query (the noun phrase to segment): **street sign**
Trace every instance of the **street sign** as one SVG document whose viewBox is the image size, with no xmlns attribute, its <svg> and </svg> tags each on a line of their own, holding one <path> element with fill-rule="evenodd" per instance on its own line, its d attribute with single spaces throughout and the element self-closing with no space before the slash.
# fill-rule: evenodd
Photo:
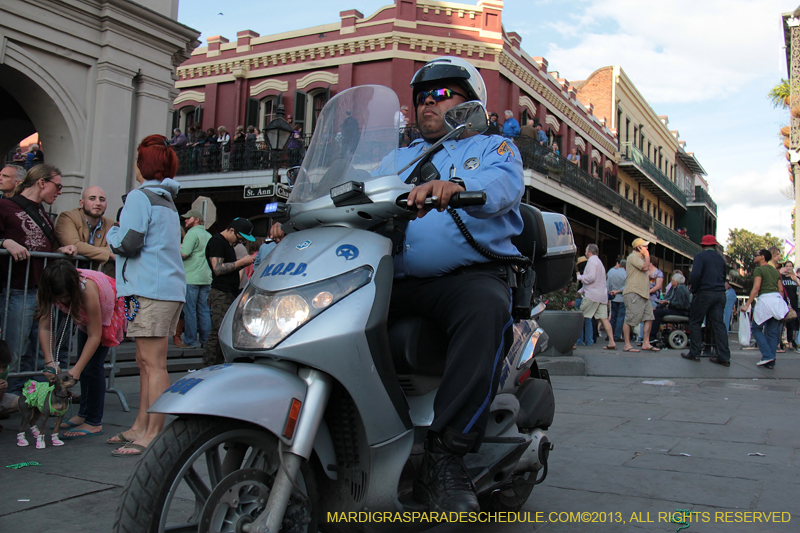
<svg viewBox="0 0 800 533">
<path fill-rule="evenodd" d="M 276 185 L 276 190 L 275 195 L 284 199 L 288 199 L 291 191 L 290 187 L 280 183 Z"/>
<path fill-rule="evenodd" d="M 198 196 L 191 206 L 192 209 L 198 210 L 203 214 L 204 226 L 207 229 L 216 222 L 216 206 L 210 198 L 203 196 Z"/>
<path fill-rule="evenodd" d="M 259 198 L 273 196 L 274 192 L 274 185 L 272 184 L 262 186 L 244 186 L 243 194 L 244 198 L 248 199 L 253 198 Z"/>
</svg>

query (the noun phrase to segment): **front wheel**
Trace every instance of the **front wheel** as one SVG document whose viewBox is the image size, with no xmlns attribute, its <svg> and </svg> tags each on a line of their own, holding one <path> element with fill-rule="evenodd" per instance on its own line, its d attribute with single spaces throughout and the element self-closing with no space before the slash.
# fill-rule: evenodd
<svg viewBox="0 0 800 533">
<path fill-rule="evenodd" d="M 171 532 L 230 533 L 242 531 L 242 526 L 253 522 L 265 508 L 277 471 L 281 468 L 277 437 L 259 427 L 240 421 L 210 417 L 181 417 L 174 421 L 152 442 L 129 478 L 117 510 L 114 531 L 120 533 Z M 308 463 L 304 461 L 296 480 L 297 490 L 293 491 L 284 516 L 282 531 L 297 533 L 317 532 L 318 517 L 316 484 Z"/>
<path fill-rule="evenodd" d="M 674 330 L 669 334 L 667 342 L 671 349 L 679 350 L 683 349 L 687 347 L 689 341 L 688 336 L 685 331 L 681 330 Z"/>
</svg>

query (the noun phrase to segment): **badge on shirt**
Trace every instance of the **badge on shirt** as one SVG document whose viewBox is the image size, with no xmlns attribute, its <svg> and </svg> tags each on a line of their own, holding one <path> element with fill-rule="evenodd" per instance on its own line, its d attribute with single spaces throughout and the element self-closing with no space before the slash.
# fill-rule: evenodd
<svg viewBox="0 0 800 533">
<path fill-rule="evenodd" d="M 503 155 L 507 153 L 511 153 L 513 157 L 514 154 L 513 150 L 510 148 L 509 144 L 505 141 L 503 141 L 501 145 L 498 147 L 497 151 L 498 155 Z"/>
<path fill-rule="evenodd" d="M 463 166 L 465 170 L 473 170 L 477 168 L 480 164 L 480 163 L 479 159 L 475 157 L 471 157 L 465 161 Z"/>
</svg>

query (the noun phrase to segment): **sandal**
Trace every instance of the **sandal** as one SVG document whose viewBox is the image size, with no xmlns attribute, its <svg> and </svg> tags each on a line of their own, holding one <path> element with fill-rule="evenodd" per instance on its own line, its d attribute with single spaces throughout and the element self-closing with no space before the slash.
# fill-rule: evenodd
<svg viewBox="0 0 800 533">
<path fill-rule="evenodd" d="M 130 442 L 125 445 L 111 452 L 113 457 L 141 456 L 146 450 L 147 447 Z M 130 453 L 121 450 L 135 450 Z"/>
<path fill-rule="evenodd" d="M 121 432 L 108 439 L 107 438 L 107 443 L 113 445 L 117 445 L 117 446 L 121 445 L 123 446 L 134 441 L 124 436 L 124 432 Z"/>
</svg>

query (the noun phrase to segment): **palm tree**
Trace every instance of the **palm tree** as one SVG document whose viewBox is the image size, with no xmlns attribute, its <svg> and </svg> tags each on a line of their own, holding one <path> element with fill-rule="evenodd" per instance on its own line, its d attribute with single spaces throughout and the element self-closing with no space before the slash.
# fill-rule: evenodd
<svg viewBox="0 0 800 533">
<path fill-rule="evenodd" d="M 781 83 L 772 88 L 768 94 L 768 96 L 774 107 L 788 108 L 789 104 L 790 88 L 789 81 L 785 79 L 781 79 Z"/>
</svg>

